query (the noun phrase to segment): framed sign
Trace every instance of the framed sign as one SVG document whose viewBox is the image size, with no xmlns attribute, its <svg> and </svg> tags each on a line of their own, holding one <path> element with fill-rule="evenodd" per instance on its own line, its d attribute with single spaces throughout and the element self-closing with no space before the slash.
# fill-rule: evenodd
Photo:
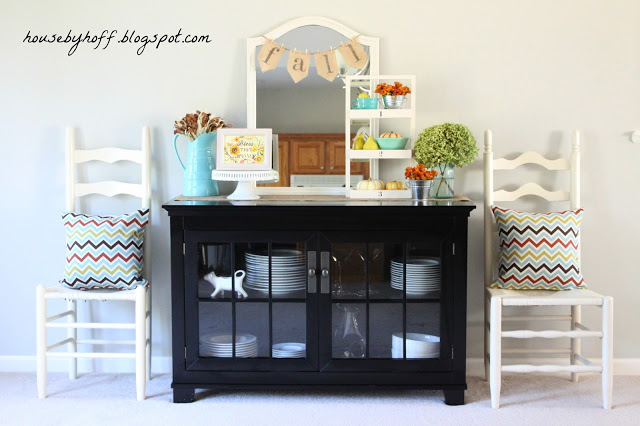
<svg viewBox="0 0 640 426">
<path fill-rule="evenodd" d="M 216 170 L 272 170 L 272 129 L 252 129 L 222 128 L 217 131 Z"/>
</svg>

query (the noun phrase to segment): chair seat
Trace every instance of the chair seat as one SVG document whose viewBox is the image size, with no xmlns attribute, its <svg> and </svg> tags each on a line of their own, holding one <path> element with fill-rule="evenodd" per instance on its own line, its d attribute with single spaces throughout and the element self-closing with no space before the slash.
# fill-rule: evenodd
<svg viewBox="0 0 640 426">
<path fill-rule="evenodd" d="M 486 288 L 487 292 L 490 297 L 498 297 L 502 298 L 502 306 L 562 306 L 585 305 L 601 306 L 604 300 L 604 296 L 587 289 L 579 289 L 559 291 L 545 290 L 512 290 L 496 288 Z"/>
<path fill-rule="evenodd" d="M 84 300 L 118 300 L 135 301 L 135 289 L 127 290 L 104 289 L 86 290 L 81 290 L 71 289 L 62 285 L 57 285 L 59 286 L 45 288 L 45 298 L 48 299 Z"/>
</svg>

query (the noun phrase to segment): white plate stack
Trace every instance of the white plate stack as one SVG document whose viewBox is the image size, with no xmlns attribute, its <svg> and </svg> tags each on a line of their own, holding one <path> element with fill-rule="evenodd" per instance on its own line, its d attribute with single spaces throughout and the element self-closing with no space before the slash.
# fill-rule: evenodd
<svg viewBox="0 0 640 426">
<path fill-rule="evenodd" d="M 233 343 L 231 334 L 207 334 L 200 337 L 200 356 L 217 357 L 229 358 L 233 356 Z M 235 356 L 239 358 L 256 358 L 258 352 L 257 337 L 250 334 L 236 334 L 236 352 Z"/>
<path fill-rule="evenodd" d="M 406 346 L 407 354 L 406 358 L 438 358 L 440 355 L 440 337 L 425 334 L 415 333 L 406 333 Z M 403 333 L 394 333 L 392 337 L 392 358 L 403 358 Z"/>
<path fill-rule="evenodd" d="M 273 358 L 305 358 L 306 354 L 306 344 L 304 343 L 286 342 L 288 343 L 284 343 L 274 344 L 272 348 L 272 354 Z"/>
<path fill-rule="evenodd" d="M 272 269 L 272 294 L 276 296 L 285 295 L 292 292 L 306 289 L 306 265 L 303 253 L 297 250 L 273 249 L 271 261 Z M 247 270 L 246 283 L 244 287 L 265 293 L 269 293 L 269 257 L 267 251 L 258 253 L 245 253 L 246 266 Z"/>
<path fill-rule="evenodd" d="M 410 257 L 407 259 L 406 270 L 407 276 L 406 283 L 407 295 L 425 295 L 440 290 L 441 286 L 440 275 L 440 261 L 438 258 L 426 257 Z M 402 260 L 391 260 L 391 287 L 402 291 L 404 275 Z"/>
</svg>

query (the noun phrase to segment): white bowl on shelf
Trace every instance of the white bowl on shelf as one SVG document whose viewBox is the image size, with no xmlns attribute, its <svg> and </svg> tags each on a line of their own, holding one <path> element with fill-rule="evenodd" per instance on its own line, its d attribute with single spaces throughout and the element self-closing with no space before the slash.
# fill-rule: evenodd
<svg viewBox="0 0 640 426">
<path fill-rule="evenodd" d="M 426 334 L 416 333 L 406 333 L 406 348 L 408 357 L 421 357 L 418 355 L 426 355 L 440 352 L 440 337 Z M 401 333 L 393 333 L 392 338 L 392 347 L 397 348 L 402 352 L 403 344 L 403 334 Z"/>
</svg>

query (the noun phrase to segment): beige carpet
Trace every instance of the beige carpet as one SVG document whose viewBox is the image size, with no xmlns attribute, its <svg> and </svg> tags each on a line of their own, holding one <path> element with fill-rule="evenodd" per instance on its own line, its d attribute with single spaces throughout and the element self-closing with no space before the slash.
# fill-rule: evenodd
<svg viewBox="0 0 640 426">
<path fill-rule="evenodd" d="M 169 375 L 155 376 L 148 384 L 146 402 L 135 401 L 135 375 L 87 374 L 72 383 L 61 373 L 50 374 L 47 400 L 37 400 L 35 374 L 19 373 L 0 373 L 0 424 L 5 425 L 232 425 L 336 425 L 421 425 L 425 424 L 468 425 L 640 425 L 640 376 L 616 376 L 614 382 L 614 410 L 601 409 L 600 376 L 588 376 L 576 384 L 559 377 L 520 375 L 506 377 L 503 382 L 502 408 L 496 411 L 490 408 L 488 384 L 479 378 L 469 377 L 469 389 L 466 393 L 466 405 L 454 407 L 444 405 L 441 391 L 344 391 L 335 393 L 322 391 L 298 392 L 237 391 L 221 393 L 202 391 L 196 394 L 196 402 L 189 404 L 173 404 Z"/>
</svg>

